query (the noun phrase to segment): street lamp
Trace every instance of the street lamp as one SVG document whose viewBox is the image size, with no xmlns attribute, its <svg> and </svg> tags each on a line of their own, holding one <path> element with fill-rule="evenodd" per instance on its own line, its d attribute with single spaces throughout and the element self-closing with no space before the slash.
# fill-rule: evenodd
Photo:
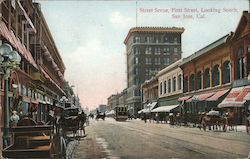
<svg viewBox="0 0 250 159">
<path fill-rule="evenodd" d="M 12 47 L 8 44 L 4 44 L 0 46 L 0 68 L 3 74 L 4 82 L 4 121 L 3 140 L 3 146 L 6 147 L 8 146 L 10 137 L 9 134 L 9 120 L 10 116 L 9 111 L 10 110 L 9 105 L 8 89 L 9 85 L 9 78 L 13 69 L 17 69 L 20 63 L 21 59 L 20 55 L 15 51 L 13 51 Z"/>
</svg>

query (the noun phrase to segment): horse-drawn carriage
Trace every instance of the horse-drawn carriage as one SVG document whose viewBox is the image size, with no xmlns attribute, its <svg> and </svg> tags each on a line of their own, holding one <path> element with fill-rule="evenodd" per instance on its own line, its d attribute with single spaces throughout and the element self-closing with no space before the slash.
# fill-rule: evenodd
<svg viewBox="0 0 250 159">
<path fill-rule="evenodd" d="M 205 132 L 206 130 L 207 126 L 209 130 L 213 129 L 214 130 L 220 130 L 222 126 L 222 130 L 225 131 L 227 130 L 228 121 L 227 121 L 228 119 L 220 114 L 220 113 L 221 112 L 212 110 L 207 113 L 202 113 L 200 117 L 200 122 L 201 126 Z"/>
<path fill-rule="evenodd" d="M 106 113 L 97 113 L 96 116 L 95 120 L 96 118 L 96 120 L 100 119 L 105 120 L 106 115 L 104 114 Z"/>
</svg>

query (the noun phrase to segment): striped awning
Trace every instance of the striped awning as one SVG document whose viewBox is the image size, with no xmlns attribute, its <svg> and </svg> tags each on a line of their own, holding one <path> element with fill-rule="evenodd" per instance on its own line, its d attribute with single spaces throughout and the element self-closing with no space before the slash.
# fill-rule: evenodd
<svg viewBox="0 0 250 159">
<path fill-rule="evenodd" d="M 224 90 L 216 92 L 214 95 L 206 99 L 206 101 L 216 101 L 221 97 L 226 94 L 229 90 L 229 89 L 225 90 Z"/>
<path fill-rule="evenodd" d="M 250 91 L 250 86 L 245 86 L 247 87 L 241 87 L 233 88 L 223 101 L 218 105 L 218 108 L 231 107 L 243 107 L 246 101 L 245 98 L 249 93 Z"/>
</svg>

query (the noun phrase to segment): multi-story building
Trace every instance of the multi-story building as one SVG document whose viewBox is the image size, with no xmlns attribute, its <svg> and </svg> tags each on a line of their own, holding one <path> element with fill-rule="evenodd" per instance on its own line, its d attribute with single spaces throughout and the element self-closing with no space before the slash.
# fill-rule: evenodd
<svg viewBox="0 0 250 159">
<path fill-rule="evenodd" d="M 158 93 L 159 101 L 158 99 L 159 107 L 159 111 L 161 110 L 166 112 L 170 112 L 173 109 L 180 110 L 177 108 L 179 104 L 177 100 L 182 95 L 183 91 L 183 87 L 182 80 L 183 74 L 181 69 L 179 66 L 179 65 L 182 61 L 183 60 L 179 60 L 169 66 L 158 72 L 158 74 L 156 75 L 158 79 Z"/>
<path fill-rule="evenodd" d="M 10 110 L 16 110 L 20 116 L 30 113 L 33 114 L 34 118 L 37 122 L 45 122 L 47 119 L 48 111 L 58 101 L 61 96 L 65 94 L 63 90 L 64 82 L 64 75 L 65 67 L 61 58 L 42 12 L 41 11 L 39 3 L 32 3 L 32 0 L 27 0 L 23 1 L 17 0 L 4 0 L 0 2 L 0 44 L 8 43 L 20 54 L 21 60 L 20 69 L 13 70 L 9 81 L 10 85 L 9 89 L 10 93 L 8 94 L 10 103 Z M 0 98 L 1 110 L 0 108 L 1 124 L 1 131 L 3 126 L 4 117 L 2 113 L 3 109 L 3 98 Z M 1 96 L 4 95 L 3 90 L 4 86 L 3 77 L 1 74 Z"/>
<path fill-rule="evenodd" d="M 116 94 L 112 94 L 109 98 L 108 96 L 107 103 L 107 110 L 109 111 L 114 110 L 114 108 L 118 106 L 119 100 L 119 94 L 118 93 Z"/>
<path fill-rule="evenodd" d="M 145 80 L 149 79 L 159 71 L 174 62 L 180 59 L 182 51 L 181 44 L 181 35 L 184 31 L 184 28 L 170 27 L 172 28 L 164 27 L 137 27 L 130 29 L 123 43 L 126 45 L 127 69 L 127 102 L 129 109 L 135 110 L 133 112 L 134 116 L 141 107 L 141 97 L 140 86 Z"/>
<path fill-rule="evenodd" d="M 121 107 L 126 107 L 127 92 L 127 89 L 124 89 L 120 94 L 119 92 L 118 99 L 118 106 Z"/>
<path fill-rule="evenodd" d="M 141 86 L 141 88 L 142 96 L 141 94 L 142 100 L 142 106 L 144 106 L 140 109 L 144 108 L 144 109 L 149 107 L 150 109 L 152 104 L 153 107 L 153 105 L 155 106 L 158 101 L 158 78 L 154 76 L 154 78 L 153 76 L 150 80 L 146 80 Z"/>
<path fill-rule="evenodd" d="M 232 83 L 232 88 L 228 95 L 226 97 L 218 106 L 219 108 L 224 109 L 228 109 L 228 111 L 232 111 L 233 112 L 237 115 L 237 119 L 238 123 L 242 123 L 245 121 L 245 117 L 244 112 L 250 110 L 249 102 L 250 100 L 250 80 L 249 82 L 250 72 L 250 13 L 246 11 L 244 11 L 238 25 L 232 38 L 231 47 L 231 51 L 230 55 L 232 60 L 231 64 L 232 66 L 231 68 L 232 72 L 231 79 L 233 80 Z"/>
<path fill-rule="evenodd" d="M 232 34 L 228 34 L 219 39 L 198 51 L 184 59 L 180 64 L 183 71 L 183 90 L 184 96 L 178 99 L 184 106 L 184 113 L 192 114 L 196 115 L 200 112 L 208 111 L 217 106 L 223 99 L 228 92 L 231 87 L 232 78 L 232 74 L 230 52 L 230 43 Z"/>
</svg>

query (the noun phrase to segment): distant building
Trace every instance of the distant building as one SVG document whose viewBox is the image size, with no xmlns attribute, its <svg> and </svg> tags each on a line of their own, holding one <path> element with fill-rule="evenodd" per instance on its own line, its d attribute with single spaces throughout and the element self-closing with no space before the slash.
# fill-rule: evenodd
<svg viewBox="0 0 250 159">
<path fill-rule="evenodd" d="M 118 106 L 119 100 L 119 94 L 117 93 L 118 94 L 114 94 L 109 97 L 108 96 L 107 103 L 107 110 L 109 111 L 114 110 L 115 107 Z"/>
<path fill-rule="evenodd" d="M 135 116 L 137 112 L 141 107 L 141 96 L 140 87 L 143 82 L 149 79 L 159 71 L 177 60 L 181 59 L 182 50 L 181 45 L 181 35 L 184 31 L 184 28 L 170 27 L 137 27 L 130 29 L 123 43 L 126 45 L 127 69 L 127 100 L 128 108 L 133 110 Z"/>
</svg>

